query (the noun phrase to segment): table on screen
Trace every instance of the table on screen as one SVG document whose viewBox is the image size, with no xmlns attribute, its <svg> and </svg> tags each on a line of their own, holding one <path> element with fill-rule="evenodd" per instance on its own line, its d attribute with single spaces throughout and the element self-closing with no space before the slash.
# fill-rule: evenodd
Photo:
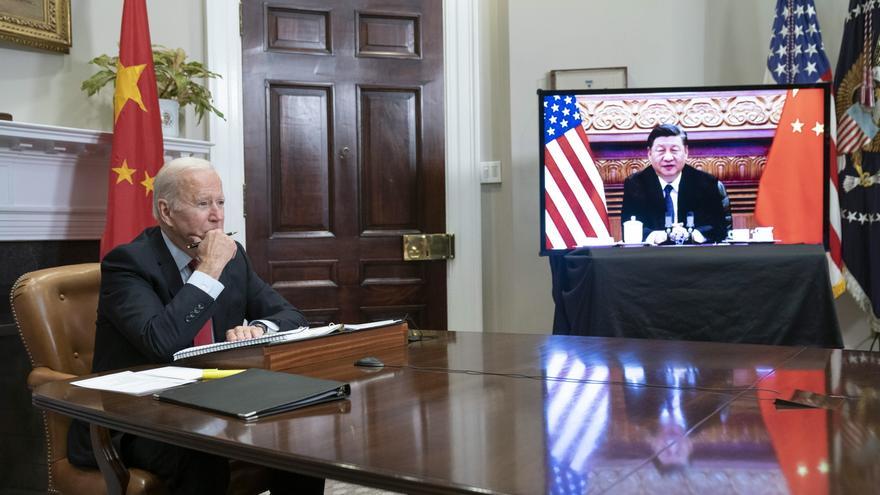
<svg viewBox="0 0 880 495">
<path fill-rule="evenodd" d="M 820 245 L 733 245 L 729 246 L 629 247 L 583 248 L 565 255 L 550 257 L 555 305 L 553 334 L 601 336 L 830 347 L 843 347 L 828 276 L 826 256 Z"/>
</svg>

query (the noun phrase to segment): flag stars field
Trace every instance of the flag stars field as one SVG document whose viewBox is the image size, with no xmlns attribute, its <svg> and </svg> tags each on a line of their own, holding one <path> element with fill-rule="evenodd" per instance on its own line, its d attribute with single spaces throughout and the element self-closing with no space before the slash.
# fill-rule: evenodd
<svg viewBox="0 0 880 495">
<path fill-rule="evenodd" d="M 123 160 L 122 166 L 112 168 L 113 172 L 117 173 L 116 185 L 123 181 L 127 181 L 128 183 L 133 185 L 132 177 L 137 169 L 133 169 L 128 167 L 127 160 Z"/>
<path fill-rule="evenodd" d="M 145 195 L 149 195 L 153 191 L 153 187 L 154 177 L 151 177 L 147 171 L 144 171 L 144 176 L 145 176 L 144 180 L 139 183 L 144 186 L 145 190 Z"/>
<path fill-rule="evenodd" d="M 139 108 L 144 112 L 148 111 L 144 105 L 139 87 L 138 82 L 147 64 L 134 65 L 126 67 L 119 63 L 117 65 L 116 90 L 114 100 L 114 124 L 118 119 L 119 115 L 127 101 L 131 100 L 138 104 Z"/>
</svg>

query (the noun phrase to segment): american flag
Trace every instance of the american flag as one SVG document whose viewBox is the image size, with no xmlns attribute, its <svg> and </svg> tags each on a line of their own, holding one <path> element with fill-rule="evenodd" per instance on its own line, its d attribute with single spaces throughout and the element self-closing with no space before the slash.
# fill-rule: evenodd
<svg viewBox="0 0 880 495">
<path fill-rule="evenodd" d="M 772 80 L 780 84 L 825 82 L 832 80 L 831 66 L 825 53 L 819 25 L 813 0 L 777 0 L 770 42 L 770 52 L 767 59 L 767 71 Z M 839 157 L 836 145 L 838 141 L 838 130 L 834 117 L 825 129 L 829 134 L 832 160 L 828 186 L 829 198 L 828 214 L 829 230 L 829 248 L 826 254 L 828 258 L 830 279 L 836 297 L 842 294 L 845 288 L 841 250 L 841 227 L 838 188 Z M 832 98 L 831 115 L 835 115 Z"/>
<path fill-rule="evenodd" d="M 543 98 L 544 172 L 544 196 L 545 246 L 549 249 L 563 249 L 593 244 L 600 240 L 610 240 L 609 225 L 604 192 L 604 184 L 595 165 L 587 136 L 583 127 L 575 96 L 571 95 L 548 95 Z"/>
<path fill-rule="evenodd" d="M 767 67 L 772 75 L 774 81 L 781 84 L 808 83 L 831 80 L 831 67 L 825 53 L 813 0 L 777 0 L 770 44 L 770 52 L 767 59 Z"/>
</svg>

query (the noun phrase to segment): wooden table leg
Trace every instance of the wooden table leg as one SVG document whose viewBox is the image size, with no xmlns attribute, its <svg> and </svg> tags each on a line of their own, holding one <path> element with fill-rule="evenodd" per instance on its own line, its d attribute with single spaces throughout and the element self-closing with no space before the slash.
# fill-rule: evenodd
<svg viewBox="0 0 880 495">
<path fill-rule="evenodd" d="M 90 433 L 94 454 L 98 465 L 107 486 L 107 493 L 110 495 L 125 495 L 130 476 L 128 469 L 125 466 L 111 441 L 110 434 L 108 429 L 94 424 L 90 424 Z"/>
</svg>

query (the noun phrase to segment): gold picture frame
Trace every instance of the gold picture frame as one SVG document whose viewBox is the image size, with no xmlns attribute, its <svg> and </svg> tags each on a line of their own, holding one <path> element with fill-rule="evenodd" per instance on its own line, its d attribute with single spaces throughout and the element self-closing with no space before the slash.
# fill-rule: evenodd
<svg viewBox="0 0 880 495">
<path fill-rule="evenodd" d="M 551 71 L 551 85 L 553 90 L 598 89 L 618 89 L 627 87 L 627 67 L 624 66 L 620 67 L 613 67 L 555 70 Z"/>
<path fill-rule="evenodd" d="M 70 10 L 71 0 L 0 0 L 0 40 L 11 42 L 34 48 L 49 50 L 68 54 L 72 43 L 70 20 Z"/>
</svg>

